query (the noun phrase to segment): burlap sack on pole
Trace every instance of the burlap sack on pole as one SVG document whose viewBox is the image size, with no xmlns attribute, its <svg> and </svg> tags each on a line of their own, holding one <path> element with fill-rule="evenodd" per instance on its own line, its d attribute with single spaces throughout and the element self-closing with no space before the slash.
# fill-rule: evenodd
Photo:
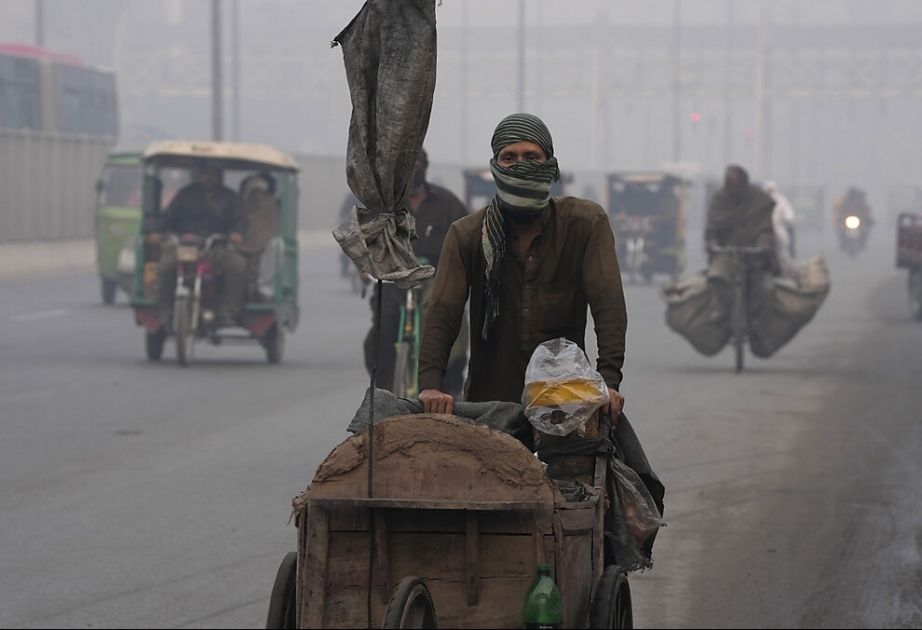
<svg viewBox="0 0 922 630">
<path fill-rule="evenodd" d="M 436 73 L 435 0 L 368 0 L 358 14 L 332 42 L 342 47 L 353 109 L 349 131 L 347 155 L 347 183 L 364 208 L 354 207 L 351 217 L 332 233 L 344 251 L 362 270 L 381 280 L 394 282 L 403 289 L 412 286 L 434 274 L 432 266 L 420 266 L 409 243 L 415 238 L 415 222 L 405 207 L 406 193 L 416 159 L 426 134 L 432 105 Z"/>
</svg>

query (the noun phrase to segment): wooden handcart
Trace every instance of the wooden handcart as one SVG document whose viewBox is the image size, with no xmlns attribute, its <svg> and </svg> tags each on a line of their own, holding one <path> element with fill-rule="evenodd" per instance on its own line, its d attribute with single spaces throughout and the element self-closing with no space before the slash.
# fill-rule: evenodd
<svg viewBox="0 0 922 630">
<path fill-rule="evenodd" d="M 368 474 L 368 431 L 349 438 L 334 449 L 318 469 L 308 489 L 293 501 L 298 534 L 298 552 L 288 554 L 280 567 L 270 603 L 267 627 L 330 628 L 384 627 L 523 628 L 523 605 L 540 563 L 549 563 L 563 598 L 565 627 L 631 628 L 630 591 L 625 573 L 616 565 L 606 566 L 603 531 L 606 455 L 595 456 L 595 471 L 581 501 L 567 501 L 545 470 L 545 465 L 514 437 L 449 416 L 422 414 L 385 419 L 374 426 L 373 475 Z"/>
</svg>

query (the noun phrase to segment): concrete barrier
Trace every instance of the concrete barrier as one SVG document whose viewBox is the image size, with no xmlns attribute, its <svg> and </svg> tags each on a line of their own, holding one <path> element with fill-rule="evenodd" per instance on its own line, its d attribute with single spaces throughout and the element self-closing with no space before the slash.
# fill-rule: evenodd
<svg viewBox="0 0 922 630">
<path fill-rule="evenodd" d="M 29 241 L 52 239 L 72 239 L 92 236 L 94 227 L 95 185 L 112 144 L 112 139 L 103 137 L 69 136 L 41 132 L 0 129 L 0 242 Z"/>
</svg>

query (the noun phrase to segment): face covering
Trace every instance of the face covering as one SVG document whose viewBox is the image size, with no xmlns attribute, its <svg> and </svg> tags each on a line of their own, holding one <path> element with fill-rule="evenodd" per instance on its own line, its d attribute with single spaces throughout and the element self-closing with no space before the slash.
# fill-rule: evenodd
<svg viewBox="0 0 922 630">
<path fill-rule="evenodd" d="M 547 206 L 550 196 L 550 188 L 553 182 L 559 178 L 559 169 L 556 158 L 552 157 L 543 162 L 518 162 L 508 167 L 500 166 L 494 157 L 489 163 L 497 189 L 497 195 L 501 203 L 502 209 L 512 214 L 519 212 L 535 214 Z"/>
</svg>

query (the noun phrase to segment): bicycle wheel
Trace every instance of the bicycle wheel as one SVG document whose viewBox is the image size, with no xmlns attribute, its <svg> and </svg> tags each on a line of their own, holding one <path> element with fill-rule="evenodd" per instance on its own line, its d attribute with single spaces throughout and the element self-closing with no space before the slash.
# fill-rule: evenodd
<svg viewBox="0 0 922 630">
<path fill-rule="evenodd" d="M 745 310 L 744 293 L 743 285 L 736 286 L 736 293 L 734 301 L 733 324 L 733 328 L 735 359 L 735 369 L 736 373 L 742 372 L 744 368 L 744 358 L 745 354 L 744 341 Z"/>
<path fill-rule="evenodd" d="M 401 341 L 396 344 L 396 351 L 394 371 L 394 392 L 397 396 L 404 397 L 410 397 L 414 395 L 412 391 L 413 383 L 415 379 L 413 362 L 412 358 L 413 354 L 413 349 L 410 341 Z"/>
</svg>

